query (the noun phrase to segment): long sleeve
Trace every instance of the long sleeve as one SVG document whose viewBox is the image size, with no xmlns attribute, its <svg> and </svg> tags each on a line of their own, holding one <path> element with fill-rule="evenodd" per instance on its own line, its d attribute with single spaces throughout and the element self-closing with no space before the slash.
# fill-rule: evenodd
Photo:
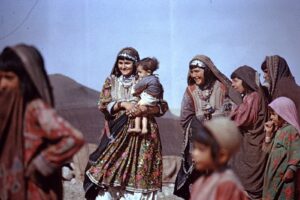
<svg viewBox="0 0 300 200">
<path fill-rule="evenodd" d="M 260 100 L 259 93 L 257 92 L 252 92 L 252 93 L 245 97 L 242 104 L 241 104 L 235 109 L 231 115 L 231 117 L 236 123 L 238 127 L 243 127 L 248 126 L 255 123 L 258 117 L 259 110 L 261 101 Z"/>
<path fill-rule="evenodd" d="M 246 200 L 248 199 L 244 191 L 240 190 L 234 183 L 230 181 L 226 181 L 221 184 L 219 184 L 216 190 L 216 200 Z"/>
<path fill-rule="evenodd" d="M 141 94 L 147 87 L 148 83 L 146 78 L 144 78 L 142 79 L 135 84 L 133 88 L 134 88 L 134 92 L 133 95 L 137 96 Z"/>
<path fill-rule="evenodd" d="M 287 150 L 288 162 L 288 167 L 291 167 L 292 169 L 299 168 L 300 166 L 300 154 L 299 150 L 300 144 L 300 137 L 298 131 L 293 127 L 289 134 L 285 139 L 285 145 Z"/>
<path fill-rule="evenodd" d="M 105 116 L 107 119 L 110 113 L 111 116 L 112 112 L 112 109 L 116 102 L 112 100 L 111 89 L 112 86 L 111 81 L 112 81 L 110 77 L 108 77 L 105 81 L 105 82 L 100 93 L 98 104 L 101 111 Z"/>
<path fill-rule="evenodd" d="M 181 105 L 181 109 L 180 120 L 181 126 L 185 129 L 189 122 L 195 114 L 195 110 L 193 101 L 191 97 L 188 93 L 188 89 L 185 90 L 187 91 L 185 91 Z"/>
<path fill-rule="evenodd" d="M 35 100 L 27 111 L 28 113 L 28 118 L 30 125 L 27 126 L 27 132 L 31 133 L 31 137 L 36 137 L 36 141 L 40 141 L 40 144 L 34 145 L 36 144 L 32 143 L 32 150 L 36 152 L 28 151 L 26 152 L 29 153 L 37 154 L 37 155 L 32 162 L 33 162 L 39 172 L 45 176 L 50 175 L 56 169 L 72 158 L 72 157 L 81 147 L 84 143 L 83 137 L 81 133 L 70 125 L 69 123 L 59 116 L 57 114 L 55 110 L 49 107 L 43 102 L 40 100 Z M 38 149 L 33 148 L 35 145 Z"/>
</svg>

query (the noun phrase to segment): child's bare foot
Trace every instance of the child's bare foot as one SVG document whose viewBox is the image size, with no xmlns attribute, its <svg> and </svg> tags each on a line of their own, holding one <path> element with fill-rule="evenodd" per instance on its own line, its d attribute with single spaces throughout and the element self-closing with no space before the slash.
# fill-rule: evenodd
<svg viewBox="0 0 300 200">
<path fill-rule="evenodd" d="M 146 129 L 142 129 L 141 134 L 147 134 L 148 132 L 148 130 Z"/>
<path fill-rule="evenodd" d="M 128 131 L 130 133 L 140 133 L 142 130 L 139 128 L 129 128 Z"/>
</svg>

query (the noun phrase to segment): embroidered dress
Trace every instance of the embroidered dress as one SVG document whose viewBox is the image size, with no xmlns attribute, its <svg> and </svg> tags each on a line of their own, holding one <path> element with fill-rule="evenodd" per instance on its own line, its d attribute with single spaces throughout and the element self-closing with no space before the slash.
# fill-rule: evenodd
<svg viewBox="0 0 300 200">
<path fill-rule="evenodd" d="M 50 200 L 63 199 L 61 172 L 61 166 L 70 160 L 75 153 L 80 149 L 84 142 L 82 134 L 63 119 L 57 115 L 53 107 L 53 97 L 50 84 L 44 66 L 42 57 L 36 48 L 30 46 L 21 44 L 16 46 L 7 48 L 1 53 L 0 60 L 0 72 L 5 71 L 11 72 L 16 74 L 20 85 L 17 87 L 12 87 L 0 92 L 0 174 L 0 200 L 13 199 L 21 200 L 25 199 Z"/>
<path fill-rule="evenodd" d="M 28 190 L 27 195 L 27 199 L 61 199 L 62 197 L 58 196 L 62 190 L 60 171 L 55 171 L 67 161 L 77 152 L 83 143 L 82 139 L 82 135 L 67 122 L 56 114 L 57 113 L 41 100 L 35 100 L 28 105 L 26 110 L 24 123 L 25 127 L 24 137 L 25 139 L 25 168 L 32 162 L 37 166 L 40 174 L 51 174 L 45 177 L 41 176 L 38 177 L 43 181 L 39 183 L 29 179 L 27 183 Z M 49 148 L 42 148 L 46 145 L 45 140 L 53 142 Z M 39 186 L 43 183 L 43 187 Z"/>
<path fill-rule="evenodd" d="M 144 135 L 129 133 L 127 132 L 130 125 L 134 123 L 134 119 L 130 119 L 122 128 L 121 130 L 114 139 L 107 147 L 92 166 L 87 170 L 86 174 L 93 183 L 99 186 L 106 186 L 115 188 L 119 187 L 131 192 L 142 193 L 156 192 L 161 189 L 162 183 L 162 163 L 161 144 L 158 129 L 158 125 L 153 117 L 149 117 L 149 133 Z M 111 75 L 105 82 L 103 89 L 100 95 L 100 104 L 107 108 L 107 111 L 111 117 L 116 118 L 120 117 L 125 111 L 120 111 L 114 115 L 111 111 L 114 105 L 120 101 L 138 101 L 131 95 L 131 91 L 134 81 L 133 75 L 130 79 L 126 79 L 122 76 L 118 77 Z"/>
</svg>

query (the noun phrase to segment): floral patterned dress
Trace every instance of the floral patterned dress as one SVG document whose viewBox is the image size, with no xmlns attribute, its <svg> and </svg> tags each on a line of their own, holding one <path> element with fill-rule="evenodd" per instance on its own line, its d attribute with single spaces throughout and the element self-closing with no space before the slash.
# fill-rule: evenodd
<svg viewBox="0 0 300 200">
<path fill-rule="evenodd" d="M 300 159 L 300 137 L 298 131 L 291 125 L 286 123 L 284 126 L 277 131 L 273 141 L 268 160 L 265 172 L 264 178 L 263 195 L 263 199 L 267 200 L 280 199 L 284 200 L 295 199 L 295 179 L 292 181 L 287 183 L 282 180 L 285 173 L 288 168 L 295 170 L 299 167 Z"/>
<path fill-rule="evenodd" d="M 148 133 L 144 135 L 137 133 L 128 133 L 128 128 L 133 125 L 135 119 L 129 119 L 127 123 L 123 126 L 121 130 L 117 135 L 112 143 L 110 143 L 94 164 L 87 170 L 86 174 L 92 182 L 100 186 L 120 187 L 127 191 L 134 192 L 140 192 L 147 193 L 160 190 L 162 185 L 162 160 L 160 136 L 159 137 L 158 125 L 153 117 L 148 117 Z M 131 90 L 133 86 L 133 82 L 123 80 L 123 77 L 117 77 L 113 75 L 106 80 L 100 95 L 100 105 L 106 108 L 104 112 L 108 113 L 109 117 L 115 119 L 122 115 L 124 111 L 113 114 L 111 111 L 112 107 L 119 101 L 136 101 L 131 94 Z"/>
<path fill-rule="evenodd" d="M 24 126 L 25 150 L 25 155 L 24 159 L 26 171 L 33 165 L 35 166 L 35 170 L 31 173 L 27 173 L 28 178 L 27 185 L 27 199 L 62 199 L 62 185 L 60 172 L 60 168 L 65 162 L 69 161 L 76 152 L 80 149 L 84 142 L 82 134 L 63 119 L 56 114 L 55 110 L 50 107 L 41 100 L 40 99 L 30 102 L 26 108 Z"/>
</svg>

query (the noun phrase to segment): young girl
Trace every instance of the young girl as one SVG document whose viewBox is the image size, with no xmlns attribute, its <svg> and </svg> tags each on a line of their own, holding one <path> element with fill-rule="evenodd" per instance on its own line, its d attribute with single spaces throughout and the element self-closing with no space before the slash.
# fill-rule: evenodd
<svg viewBox="0 0 300 200">
<path fill-rule="evenodd" d="M 296 198 L 295 190 L 296 176 L 296 172 L 299 167 L 300 159 L 300 139 L 299 135 L 300 131 L 299 120 L 298 122 L 296 107 L 293 101 L 286 97 L 279 97 L 270 103 L 271 113 L 270 120 L 265 125 L 266 136 L 265 141 L 266 146 L 269 146 L 269 156 L 264 176 L 263 195 L 263 199 L 267 200 L 276 199 L 283 199 L 287 200 Z"/>
<path fill-rule="evenodd" d="M 212 121 L 205 121 L 203 125 L 199 122 L 193 124 L 192 131 L 193 137 L 192 139 L 194 147 L 192 153 L 192 157 L 196 171 L 204 171 L 207 173 L 202 176 L 192 185 L 191 192 L 191 200 L 212 200 L 216 199 L 229 200 L 241 200 L 248 199 L 240 182 L 232 170 L 227 167 L 227 162 L 239 147 L 241 137 L 238 129 L 234 123 L 227 118 L 221 117 L 210 120 Z"/>
<path fill-rule="evenodd" d="M 163 88 L 157 76 L 153 75 L 153 72 L 157 70 L 159 64 L 156 58 L 150 58 L 148 57 L 141 60 L 141 61 L 137 63 L 137 73 L 140 80 L 139 81 L 134 87 L 132 92 L 134 96 L 140 96 L 140 99 L 138 103 L 138 106 L 155 106 L 163 97 Z M 142 130 L 141 127 L 141 117 L 136 117 L 135 120 L 135 124 L 134 128 L 131 128 L 127 131 L 131 132 L 135 132 L 145 134 L 149 131 L 147 129 L 148 121 L 147 117 L 143 116 L 142 119 Z"/>
</svg>

